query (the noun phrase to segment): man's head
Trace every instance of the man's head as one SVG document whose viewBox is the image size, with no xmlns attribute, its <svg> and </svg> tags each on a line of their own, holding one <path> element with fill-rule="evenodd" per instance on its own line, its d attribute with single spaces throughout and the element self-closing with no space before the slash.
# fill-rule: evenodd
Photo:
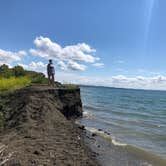
<svg viewBox="0 0 166 166">
<path fill-rule="evenodd" d="M 49 63 L 52 64 L 53 63 L 51 58 L 50 60 L 49 58 Z"/>
</svg>

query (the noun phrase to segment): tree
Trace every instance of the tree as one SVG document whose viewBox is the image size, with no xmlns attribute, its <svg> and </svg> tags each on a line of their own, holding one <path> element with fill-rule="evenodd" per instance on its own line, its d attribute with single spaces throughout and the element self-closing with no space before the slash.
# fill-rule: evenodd
<svg viewBox="0 0 166 166">
<path fill-rule="evenodd" d="M 13 69 L 10 69 L 8 65 L 4 64 L 0 66 L 0 77 L 3 77 L 8 78 L 12 76 L 13 75 L 12 70 Z"/>
<path fill-rule="evenodd" d="M 15 76 L 17 77 L 21 76 L 25 76 L 26 73 L 22 66 L 16 65 L 18 66 L 16 66 L 12 69 L 14 73 Z"/>
</svg>

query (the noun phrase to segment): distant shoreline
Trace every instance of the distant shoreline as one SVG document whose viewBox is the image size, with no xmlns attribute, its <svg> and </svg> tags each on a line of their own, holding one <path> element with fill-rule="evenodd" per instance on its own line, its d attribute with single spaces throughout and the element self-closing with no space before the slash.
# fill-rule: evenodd
<svg viewBox="0 0 166 166">
<path fill-rule="evenodd" d="M 109 86 L 95 85 L 90 85 L 82 84 L 78 84 L 79 86 L 92 87 L 97 87 L 108 88 L 117 89 L 128 90 L 132 90 L 145 91 L 152 91 L 156 92 L 157 91 L 162 92 L 166 92 L 166 90 L 161 90 L 149 89 L 145 89 L 141 88 L 143 89 L 139 89 L 135 88 L 137 89 L 133 88 L 127 88 L 113 87 Z M 76 83 L 76 85 L 77 85 L 77 84 Z"/>
</svg>

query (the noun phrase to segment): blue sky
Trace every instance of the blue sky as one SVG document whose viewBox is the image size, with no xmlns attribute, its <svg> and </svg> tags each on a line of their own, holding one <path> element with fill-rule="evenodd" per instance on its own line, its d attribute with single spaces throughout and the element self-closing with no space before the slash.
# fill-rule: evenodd
<svg viewBox="0 0 166 166">
<path fill-rule="evenodd" d="M 56 68 L 57 79 L 64 82 L 71 82 L 87 84 L 102 85 L 120 87 L 155 89 L 166 89 L 166 67 L 165 63 L 166 59 L 166 24 L 165 20 L 166 10 L 166 0 L 160 0 L 89 0 L 49 0 L 45 1 L 39 0 L 0 0 L 0 64 L 6 63 L 12 66 L 18 64 L 22 65 L 26 68 L 44 72 L 46 64 L 49 58 L 53 58 Z"/>
</svg>

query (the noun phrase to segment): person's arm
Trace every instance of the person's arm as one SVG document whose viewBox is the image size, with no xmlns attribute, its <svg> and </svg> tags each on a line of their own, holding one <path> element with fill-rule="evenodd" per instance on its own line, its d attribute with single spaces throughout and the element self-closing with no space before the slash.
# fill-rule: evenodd
<svg viewBox="0 0 166 166">
<path fill-rule="evenodd" d="M 49 63 L 47 66 L 47 73 L 49 73 Z"/>
</svg>

